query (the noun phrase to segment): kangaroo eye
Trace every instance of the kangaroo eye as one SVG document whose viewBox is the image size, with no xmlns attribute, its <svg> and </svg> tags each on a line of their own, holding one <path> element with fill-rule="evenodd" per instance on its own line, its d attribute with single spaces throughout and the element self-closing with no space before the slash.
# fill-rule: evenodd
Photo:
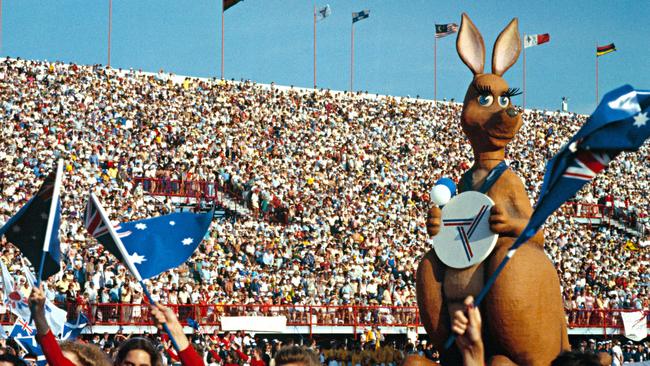
<svg viewBox="0 0 650 366">
<path fill-rule="evenodd" d="M 498 102 L 500 106 L 505 108 L 509 104 L 510 100 L 508 96 L 501 96 L 498 98 Z"/>
<path fill-rule="evenodd" d="M 481 106 L 488 107 L 492 105 L 493 101 L 493 96 L 489 94 L 483 94 L 478 97 L 478 102 Z"/>
</svg>

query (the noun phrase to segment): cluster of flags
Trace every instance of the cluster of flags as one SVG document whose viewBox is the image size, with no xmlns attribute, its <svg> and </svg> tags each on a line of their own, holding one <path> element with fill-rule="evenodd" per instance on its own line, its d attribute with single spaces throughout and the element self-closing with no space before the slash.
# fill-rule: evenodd
<svg viewBox="0 0 650 366">
<path fill-rule="evenodd" d="M 149 296 L 143 280 L 154 277 L 187 261 L 202 241 L 209 229 L 215 210 L 203 214 L 177 213 L 131 222 L 126 222 L 113 226 L 96 196 L 90 192 L 84 218 L 85 227 L 104 247 L 129 269 L 142 286 L 145 293 Z M 62 175 L 62 162 L 58 162 L 58 168 L 46 178 L 36 195 L 0 228 L 0 234 L 17 247 L 39 273 L 37 278 L 23 262 L 22 271 L 28 285 L 28 289 L 18 287 L 4 262 L 0 261 L 6 306 L 18 317 L 10 335 L 28 352 L 36 356 L 39 365 L 44 365 L 44 357 L 34 338 L 34 328 L 27 297 L 33 287 L 60 271 L 61 265 L 61 252 L 59 242 L 59 229 L 61 213 L 60 195 Z M 45 316 L 53 334 L 61 340 L 74 340 L 89 323 L 85 314 L 79 314 L 73 323 L 66 322 L 67 312 L 57 307 L 49 300 L 53 294 L 46 288 Z"/>
</svg>

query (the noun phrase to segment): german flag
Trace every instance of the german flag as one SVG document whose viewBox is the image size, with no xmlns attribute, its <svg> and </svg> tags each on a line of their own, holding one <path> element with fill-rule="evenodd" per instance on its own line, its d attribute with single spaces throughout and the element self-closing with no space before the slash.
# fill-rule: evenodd
<svg viewBox="0 0 650 366">
<path fill-rule="evenodd" d="M 616 44 L 612 43 L 604 46 L 597 46 L 597 56 L 600 56 L 616 51 L 615 45 Z"/>
</svg>

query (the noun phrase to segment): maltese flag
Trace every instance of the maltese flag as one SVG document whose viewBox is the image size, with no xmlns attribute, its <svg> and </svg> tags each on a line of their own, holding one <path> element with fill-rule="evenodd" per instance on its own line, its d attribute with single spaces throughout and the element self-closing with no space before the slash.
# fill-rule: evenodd
<svg viewBox="0 0 650 366">
<path fill-rule="evenodd" d="M 540 45 L 544 43 L 546 43 L 550 41 L 550 35 L 547 33 L 543 34 L 537 34 L 525 35 L 524 40 L 524 47 L 527 48 Z"/>
</svg>

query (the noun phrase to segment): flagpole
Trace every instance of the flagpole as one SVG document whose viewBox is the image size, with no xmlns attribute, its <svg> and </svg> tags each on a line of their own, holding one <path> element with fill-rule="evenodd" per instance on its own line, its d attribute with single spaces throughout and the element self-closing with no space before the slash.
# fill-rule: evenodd
<svg viewBox="0 0 650 366">
<path fill-rule="evenodd" d="M 523 57 L 523 112 L 525 112 L 526 104 L 526 49 L 525 44 L 526 34 L 524 34 L 524 38 Z"/>
<path fill-rule="evenodd" d="M 314 4 L 313 17 L 313 31 L 314 35 L 313 42 L 313 85 L 315 90 L 317 85 L 316 81 L 317 59 L 316 61 L 317 53 L 316 55 L 317 50 L 316 45 L 316 31 L 317 33 L 316 26 L 316 4 Z"/>
<path fill-rule="evenodd" d="M 55 178 L 48 218 L 45 236 L 43 244 L 43 248 L 37 281 L 35 286 L 38 287 L 42 278 L 43 272 L 43 268 L 45 263 L 46 253 L 49 252 L 49 245 L 52 237 L 52 233 L 55 215 L 56 215 L 57 205 L 59 199 L 60 193 L 63 164 L 63 160 L 58 160 Z"/>
<path fill-rule="evenodd" d="M 437 38 L 438 37 L 434 36 L 434 102 L 437 101 Z"/>
<path fill-rule="evenodd" d="M 139 272 L 129 258 L 130 257 L 120 238 L 115 231 L 115 229 L 110 222 L 106 213 L 94 193 L 90 192 L 90 197 L 97 209 L 102 219 L 106 224 L 108 231 L 121 254 L 127 267 L 136 279 L 141 285 L 145 294 L 151 305 L 155 305 L 156 303 L 152 298 L 150 293 Z M 163 330 L 167 333 L 172 344 L 177 352 L 180 352 L 179 346 L 170 331 L 166 323 L 163 323 Z"/>
<path fill-rule="evenodd" d="M 111 65 L 111 44 L 112 24 L 112 0 L 109 0 L 109 8 L 108 29 L 108 43 L 107 62 L 107 66 L 110 67 Z"/>
<path fill-rule="evenodd" d="M 596 53 L 596 76 L 595 80 L 596 80 L 595 86 L 596 94 L 596 105 L 598 105 L 599 98 L 598 85 L 598 65 L 598 50 Z M 596 43 L 596 49 L 598 49 L 598 43 Z"/>
<path fill-rule="evenodd" d="M 352 22 L 351 31 L 351 60 L 350 79 L 350 92 L 353 92 L 354 67 L 354 21 Z"/>
<path fill-rule="evenodd" d="M 221 78 L 223 81 L 224 77 L 224 27 L 224 14 L 225 12 L 223 8 L 223 0 L 221 0 L 222 7 L 221 18 Z"/>
</svg>

